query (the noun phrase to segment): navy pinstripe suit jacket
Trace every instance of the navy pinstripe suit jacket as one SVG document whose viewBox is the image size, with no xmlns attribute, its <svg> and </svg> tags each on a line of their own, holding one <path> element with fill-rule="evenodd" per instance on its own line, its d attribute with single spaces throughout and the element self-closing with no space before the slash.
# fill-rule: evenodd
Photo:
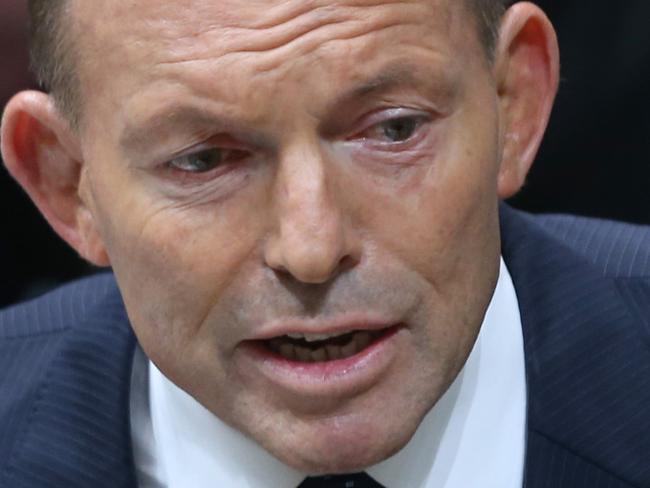
<svg viewBox="0 0 650 488">
<path fill-rule="evenodd" d="M 514 282 L 522 314 L 529 402 L 525 480 L 525 488 L 650 488 L 650 228 L 564 216 L 535 217 L 501 206 L 502 250 Z M 129 404 L 130 371 L 135 343 L 117 288 L 111 274 L 79 281 L 30 303 L 19 305 L 0 313 L 0 488 L 136 487 L 130 441 Z"/>
</svg>

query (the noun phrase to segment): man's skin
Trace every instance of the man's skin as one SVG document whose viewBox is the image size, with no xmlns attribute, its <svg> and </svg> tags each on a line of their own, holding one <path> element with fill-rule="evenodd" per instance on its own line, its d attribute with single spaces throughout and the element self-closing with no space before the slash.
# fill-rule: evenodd
<svg viewBox="0 0 650 488">
<path fill-rule="evenodd" d="M 71 0 L 71 19 L 77 51 L 82 104 L 80 128 L 73 130 L 47 94 L 23 91 L 10 102 L 3 121 L 2 148 L 10 172 L 24 186 L 56 231 L 90 262 L 113 268 L 133 327 L 144 350 L 162 372 L 220 418 L 252 438 L 285 463 L 312 474 L 354 471 L 385 459 L 407 443 L 420 422 L 458 374 L 473 345 L 496 282 L 499 264 L 498 202 L 520 189 L 545 129 L 558 83 L 558 55 L 554 31 L 543 13 L 531 3 L 518 3 L 505 15 L 493 63 L 480 43 L 473 14 L 458 0 L 374 1 L 112 0 L 100 3 Z M 269 349 L 267 339 L 292 333 L 336 334 L 361 329 L 375 330 L 376 341 L 345 360 L 285 360 Z"/>
</svg>

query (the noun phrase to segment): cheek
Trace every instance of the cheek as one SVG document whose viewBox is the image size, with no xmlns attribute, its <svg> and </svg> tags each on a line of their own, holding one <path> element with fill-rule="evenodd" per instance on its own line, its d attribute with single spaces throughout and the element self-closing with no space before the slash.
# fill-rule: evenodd
<svg viewBox="0 0 650 488">
<path fill-rule="evenodd" d="M 438 372 L 455 373 L 468 353 L 492 293 L 498 270 L 499 252 L 497 178 L 499 161 L 498 140 L 495 119 L 477 118 L 469 109 L 448 126 L 437 153 L 432 157 L 429 167 L 418 167 L 404 185 L 361 185 L 370 190 L 359 200 L 372 203 L 363 206 L 370 233 L 384 262 L 397 261 L 404 268 L 416 274 L 426 283 L 423 303 L 415 322 L 421 325 L 419 342 L 412 345 L 426 357 L 450 362 L 439 365 Z"/>
<path fill-rule="evenodd" d="M 496 139 L 485 123 L 472 127 L 466 120 L 458 120 L 448 128 L 439 149 L 431 158 L 428 165 L 412 168 L 412 174 L 399 185 L 391 185 L 390 181 L 381 185 L 371 184 L 360 186 L 371 191 L 351 193 L 360 196 L 359 207 L 364 209 L 364 218 L 378 246 L 397 257 L 409 268 L 420 273 L 430 282 L 450 282 L 457 273 L 457 266 L 469 265 L 468 258 L 480 258 L 483 254 L 492 257 L 498 252 L 497 191 L 497 177 L 498 163 Z"/>
<path fill-rule="evenodd" d="M 135 331 L 150 357 L 155 358 L 173 348 L 176 355 L 184 349 L 195 348 L 200 343 L 212 342 L 214 331 L 204 326 L 208 317 L 224 292 L 236 278 L 246 260 L 252 255 L 264 220 L 245 211 L 255 203 L 234 198 L 218 205 L 197 205 L 181 204 L 158 197 L 148 188 L 143 188 L 140 182 L 120 175 L 112 177 L 104 176 L 101 186 L 95 186 L 96 213 L 109 257 Z M 155 344 L 155 351 L 146 345 Z"/>
</svg>

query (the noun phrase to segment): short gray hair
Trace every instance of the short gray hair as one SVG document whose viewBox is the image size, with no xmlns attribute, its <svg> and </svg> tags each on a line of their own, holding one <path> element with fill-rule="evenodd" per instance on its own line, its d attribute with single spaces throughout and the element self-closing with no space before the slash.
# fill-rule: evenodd
<svg viewBox="0 0 650 488">
<path fill-rule="evenodd" d="M 80 113 L 79 86 L 75 63 L 76 58 L 74 44 L 71 40 L 71 29 L 67 28 L 66 21 L 69 16 L 70 1 L 66 0 L 29 0 L 30 32 L 30 45 L 31 69 L 42 89 L 52 94 L 60 110 L 67 116 L 74 127 L 78 126 Z"/>
</svg>

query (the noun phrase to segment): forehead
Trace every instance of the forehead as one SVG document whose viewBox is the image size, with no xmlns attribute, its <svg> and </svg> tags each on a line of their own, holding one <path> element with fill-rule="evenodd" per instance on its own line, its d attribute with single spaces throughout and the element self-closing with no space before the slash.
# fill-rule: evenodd
<svg viewBox="0 0 650 488">
<path fill-rule="evenodd" d="M 360 37 L 368 31 L 399 26 L 417 28 L 417 24 L 423 25 L 443 38 L 452 36 L 456 27 L 460 31 L 466 29 L 469 19 L 465 17 L 464 2 L 452 2 L 446 0 L 299 0 L 111 0 L 100 2 L 87 2 L 83 0 L 72 0 L 74 6 L 72 10 L 81 47 L 80 53 L 83 60 L 90 62 L 126 55 L 145 58 L 158 54 L 166 57 L 166 63 L 209 56 L 214 57 L 227 52 L 258 52 L 281 51 L 283 47 L 322 42 L 328 39 Z"/>
<path fill-rule="evenodd" d="M 340 13 L 342 18 L 356 10 L 372 16 L 372 11 L 392 6 L 405 7 L 417 5 L 425 7 L 444 25 L 449 19 L 448 14 L 465 3 L 464 1 L 436 0 L 251 0 L 109 0 L 98 3 L 92 3 L 81 0 L 70 0 L 75 17 L 97 33 L 103 32 L 102 25 L 111 30 L 122 27 L 121 31 L 129 30 L 133 25 L 139 25 L 147 30 L 155 29 L 174 38 L 185 35 L 201 34 L 216 28 L 234 27 L 256 29 L 264 29 L 292 22 L 308 16 L 324 20 L 336 18 L 331 14 Z"/>
<path fill-rule="evenodd" d="M 113 101 L 92 100 L 114 111 L 121 111 L 127 119 L 129 101 L 138 98 L 138 107 L 149 104 L 155 94 L 157 104 L 167 93 L 171 97 L 179 96 L 183 90 L 210 100 L 231 101 L 233 106 L 247 99 L 247 114 L 256 110 L 250 100 L 255 97 L 268 108 L 279 84 L 312 103 L 316 84 L 319 93 L 336 92 L 343 80 L 354 82 L 366 76 L 383 56 L 414 64 L 420 52 L 430 51 L 418 61 L 428 63 L 434 52 L 441 71 L 456 69 L 471 46 L 472 54 L 482 55 L 463 2 L 444 0 L 257 0 L 108 0 L 100 3 L 71 0 L 80 48 L 79 68 L 83 97 L 88 107 L 89 94 L 100 94 Z"/>
</svg>

